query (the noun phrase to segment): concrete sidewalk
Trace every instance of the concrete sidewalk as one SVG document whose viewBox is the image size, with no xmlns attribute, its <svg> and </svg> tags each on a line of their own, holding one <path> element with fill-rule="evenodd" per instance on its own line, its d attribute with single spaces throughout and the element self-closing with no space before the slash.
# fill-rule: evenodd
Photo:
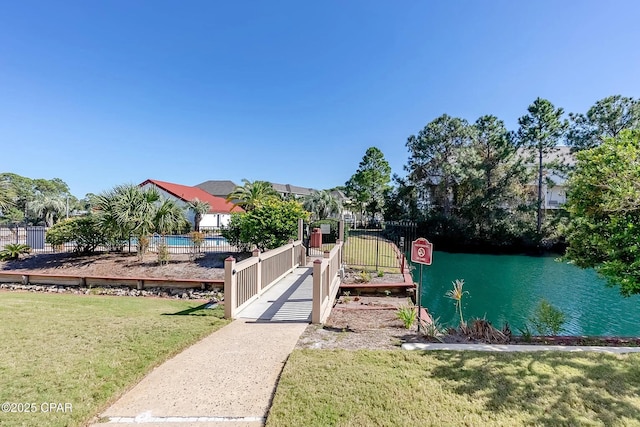
<svg viewBox="0 0 640 427">
<path fill-rule="evenodd" d="M 470 344 L 452 344 L 430 343 L 405 343 L 401 346 L 403 350 L 425 350 L 434 351 L 441 350 L 464 351 L 482 351 L 505 352 L 525 352 L 548 351 L 577 352 L 598 352 L 614 354 L 619 354 L 640 352 L 640 347 L 624 347 L 602 346 L 569 346 L 547 345 L 526 345 Z"/>
<path fill-rule="evenodd" d="M 285 362 L 308 323 L 273 322 L 265 323 L 243 319 L 232 322 L 156 368 L 101 415 L 110 421 L 93 426 L 122 426 L 138 424 L 150 425 L 203 426 L 260 426 L 264 424 L 279 377 Z"/>
</svg>

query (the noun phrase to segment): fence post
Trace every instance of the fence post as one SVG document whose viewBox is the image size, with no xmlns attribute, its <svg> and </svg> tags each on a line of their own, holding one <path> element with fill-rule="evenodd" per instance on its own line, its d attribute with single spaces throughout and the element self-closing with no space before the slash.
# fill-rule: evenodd
<svg viewBox="0 0 640 427">
<path fill-rule="evenodd" d="M 259 249 L 255 248 L 252 252 L 252 257 L 258 257 L 258 261 L 256 264 L 256 273 L 257 295 L 260 295 L 262 288 L 262 268 L 260 256 L 261 253 Z"/>
<path fill-rule="evenodd" d="M 230 256 L 225 259 L 225 271 L 224 294 L 224 304 L 225 318 L 232 319 L 235 313 L 235 309 L 237 304 L 236 285 L 235 265 L 236 261 L 234 257 Z"/>
<path fill-rule="evenodd" d="M 320 323 L 322 315 L 321 311 L 322 309 L 322 267 L 323 261 L 320 259 L 316 259 L 313 263 L 313 290 L 312 313 L 312 323 L 316 324 Z"/>
<path fill-rule="evenodd" d="M 298 240 L 302 241 L 304 237 L 304 221 L 303 219 L 299 219 L 298 222 L 298 231 L 297 240 Z"/>
</svg>

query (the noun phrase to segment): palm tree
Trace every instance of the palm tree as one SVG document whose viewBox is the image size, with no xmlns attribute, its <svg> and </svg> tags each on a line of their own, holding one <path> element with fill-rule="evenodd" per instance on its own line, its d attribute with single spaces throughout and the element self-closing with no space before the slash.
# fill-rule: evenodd
<svg viewBox="0 0 640 427">
<path fill-rule="evenodd" d="M 234 204 L 241 207 L 247 211 L 251 211 L 260 206 L 267 200 L 271 198 L 275 198 L 280 199 L 280 196 L 269 182 L 265 181 L 254 181 L 253 183 L 243 178 L 243 186 L 237 186 L 232 193 L 228 194 L 227 201 L 233 202 L 235 200 Z"/>
<path fill-rule="evenodd" d="M 183 208 L 177 204 L 174 200 L 163 199 L 160 204 L 156 206 L 153 219 L 154 229 L 155 231 L 163 236 L 178 231 L 185 226 L 186 220 Z"/>
<path fill-rule="evenodd" d="M 202 219 L 203 215 L 207 214 L 210 210 L 210 205 L 208 202 L 200 201 L 197 197 L 195 199 L 189 202 L 188 205 L 189 209 L 193 210 L 195 214 L 194 221 L 194 231 L 199 232 L 200 230 L 200 223 Z"/>
<path fill-rule="evenodd" d="M 137 238 L 138 253 L 141 258 L 146 251 L 149 241 L 148 237 L 156 228 L 156 223 L 164 214 L 158 216 L 158 204 L 161 200 L 160 195 L 155 188 L 143 189 L 133 184 L 119 185 L 112 190 L 98 197 L 98 207 L 101 212 L 101 225 L 110 231 L 115 240 L 125 240 L 133 236 Z"/>
<path fill-rule="evenodd" d="M 27 208 L 39 219 L 44 220 L 46 226 L 49 227 L 53 226 L 57 220 L 66 212 L 66 205 L 65 200 L 58 196 L 55 196 L 43 194 L 39 194 L 35 199 L 27 204 Z"/>
<path fill-rule="evenodd" d="M 327 190 L 320 191 L 315 191 L 304 199 L 303 203 L 303 207 L 313 215 L 314 219 L 318 220 L 322 220 L 334 215 L 340 214 L 342 207 L 340 202 Z"/>
</svg>

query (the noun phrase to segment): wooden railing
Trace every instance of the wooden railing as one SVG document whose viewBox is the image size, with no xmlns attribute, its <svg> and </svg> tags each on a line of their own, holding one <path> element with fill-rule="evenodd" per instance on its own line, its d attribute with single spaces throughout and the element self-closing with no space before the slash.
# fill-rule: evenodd
<svg viewBox="0 0 640 427">
<path fill-rule="evenodd" d="M 329 251 L 324 253 L 323 259 L 318 259 L 314 261 L 313 270 L 313 294 L 312 317 L 312 323 L 323 323 L 329 315 L 337 294 L 341 281 L 340 273 L 343 247 L 343 243 L 340 241 Z"/>
<path fill-rule="evenodd" d="M 299 266 L 306 264 L 305 251 L 302 241 L 298 240 L 278 248 L 261 253 L 259 250 L 254 250 L 251 258 L 238 262 L 231 256 L 225 260 L 225 282 L 224 286 L 225 304 L 225 317 L 233 319 L 238 311 L 260 296 L 265 290 Z"/>
</svg>

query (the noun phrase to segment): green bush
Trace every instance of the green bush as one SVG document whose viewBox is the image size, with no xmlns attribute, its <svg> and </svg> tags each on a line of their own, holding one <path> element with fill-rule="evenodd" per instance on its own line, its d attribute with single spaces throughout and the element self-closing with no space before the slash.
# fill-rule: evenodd
<svg viewBox="0 0 640 427">
<path fill-rule="evenodd" d="M 411 304 L 404 306 L 399 307 L 396 312 L 396 316 L 402 321 L 406 329 L 410 329 L 415 322 L 417 315 L 417 311 L 415 306 L 411 302 Z"/>
<path fill-rule="evenodd" d="M 228 242 L 245 250 L 249 249 L 254 245 L 262 251 L 279 247 L 297 237 L 299 219 L 307 219 L 308 214 L 297 201 L 285 201 L 270 199 L 249 212 L 232 214 L 229 225 L 222 230 L 221 234 Z"/>
<path fill-rule="evenodd" d="M 565 314 L 545 300 L 543 299 L 539 303 L 533 316 L 529 320 L 540 335 L 557 335 L 563 331 L 562 325 L 565 323 Z"/>
<path fill-rule="evenodd" d="M 62 245 L 66 243 L 74 243 L 74 252 L 85 254 L 94 252 L 98 246 L 107 243 L 107 239 L 98 221 L 97 217 L 91 215 L 87 216 L 68 219 L 56 224 L 47 230 L 45 238 L 46 242 L 54 246 Z"/>
</svg>

